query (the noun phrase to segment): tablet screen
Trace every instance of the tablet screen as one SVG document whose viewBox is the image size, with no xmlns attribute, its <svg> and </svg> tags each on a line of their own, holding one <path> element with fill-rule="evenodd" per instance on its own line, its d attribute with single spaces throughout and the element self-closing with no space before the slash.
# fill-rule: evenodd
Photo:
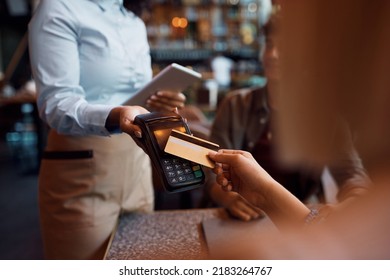
<svg viewBox="0 0 390 280">
<path fill-rule="evenodd" d="M 130 98 L 123 105 L 137 105 L 144 106 L 148 98 L 155 93 L 160 90 L 174 91 L 181 92 L 190 86 L 197 82 L 201 80 L 201 74 L 188 68 L 175 63 L 173 63 L 165 68 L 159 73 L 146 85 L 138 91 Z"/>
</svg>

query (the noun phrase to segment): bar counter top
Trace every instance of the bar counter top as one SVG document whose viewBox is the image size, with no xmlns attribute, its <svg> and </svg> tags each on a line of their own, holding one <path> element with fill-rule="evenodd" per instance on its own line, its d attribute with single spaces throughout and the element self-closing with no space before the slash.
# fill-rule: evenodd
<svg viewBox="0 0 390 280">
<path fill-rule="evenodd" d="M 218 208 L 211 208 L 208 209 L 174 210 L 166 211 L 156 211 L 152 213 L 133 213 L 125 214 L 120 217 L 116 231 L 113 234 L 104 259 L 113 260 L 143 260 L 174 259 L 178 260 L 193 259 L 208 259 L 208 250 L 202 226 L 202 222 L 211 218 L 228 219 L 228 214 L 224 209 Z"/>
</svg>

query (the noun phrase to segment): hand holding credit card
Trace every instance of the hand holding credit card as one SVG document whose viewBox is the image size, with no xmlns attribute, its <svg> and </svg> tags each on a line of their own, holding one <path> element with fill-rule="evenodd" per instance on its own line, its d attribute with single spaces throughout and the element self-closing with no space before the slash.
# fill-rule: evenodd
<svg viewBox="0 0 390 280">
<path fill-rule="evenodd" d="M 219 149 L 219 145 L 205 140 L 182 132 L 176 130 L 172 130 L 164 150 L 167 153 L 192 161 L 210 168 L 214 168 L 215 164 L 208 157 L 208 153 L 211 151 L 216 151 Z"/>
</svg>

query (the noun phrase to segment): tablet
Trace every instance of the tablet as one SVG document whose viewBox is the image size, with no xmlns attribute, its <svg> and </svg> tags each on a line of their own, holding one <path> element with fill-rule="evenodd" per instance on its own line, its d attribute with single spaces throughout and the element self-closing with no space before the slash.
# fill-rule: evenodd
<svg viewBox="0 0 390 280">
<path fill-rule="evenodd" d="M 123 104 L 126 105 L 137 105 L 144 106 L 148 98 L 155 93 L 160 90 L 175 91 L 181 92 L 194 83 L 200 81 L 202 77 L 200 73 L 192 70 L 188 68 L 175 63 L 172 63 L 157 74 L 151 81 L 138 91 Z"/>
</svg>

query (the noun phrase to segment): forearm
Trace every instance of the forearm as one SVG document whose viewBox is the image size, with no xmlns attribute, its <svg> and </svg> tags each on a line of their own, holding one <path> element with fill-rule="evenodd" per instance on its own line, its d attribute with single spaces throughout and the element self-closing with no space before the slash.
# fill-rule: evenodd
<svg viewBox="0 0 390 280">
<path fill-rule="evenodd" d="M 41 119 L 51 128 L 56 130 L 58 133 L 70 135 L 91 135 L 108 136 L 110 133 L 105 128 L 105 123 L 110 111 L 115 106 L 111 105 L 90 104 L 78 95 L 71 96 L 70 94 L 54 93 L 46 95 L 46 91 L 38 95 L 37 103 Z"/>
<path fill-rule="evenodd" d="M 304 223 L 306 218 L 310 212 L 310 209 L 306 206 L 298 199 L 286 189 L 275 181 L 275 186 L 272 186 L 266 195 L 266 199 L 262 207 L 261 207 L 279 229 L 281 230 L 293 227 L 301 227 Z"/>
</svg>

